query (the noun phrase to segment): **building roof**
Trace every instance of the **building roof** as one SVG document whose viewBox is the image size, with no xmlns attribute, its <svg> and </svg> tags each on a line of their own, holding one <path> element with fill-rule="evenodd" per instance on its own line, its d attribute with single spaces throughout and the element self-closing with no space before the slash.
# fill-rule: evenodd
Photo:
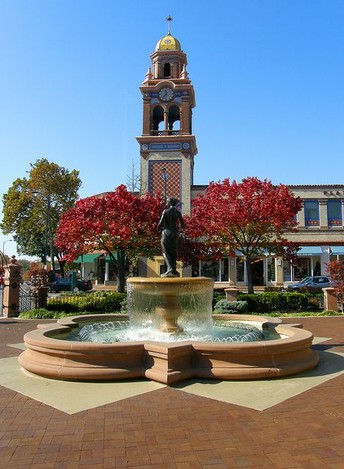
<svg viewBox="0 0 344 469">
<path fill-rule="evenodd" d="M 157 45 L 156 46 L 155 51 L 173 50 L 180 51 L 181 51 L 181 45 L 178 39 L 174 38 L 169 32 L 168 34 L 158 41 Z"/>
</svg>

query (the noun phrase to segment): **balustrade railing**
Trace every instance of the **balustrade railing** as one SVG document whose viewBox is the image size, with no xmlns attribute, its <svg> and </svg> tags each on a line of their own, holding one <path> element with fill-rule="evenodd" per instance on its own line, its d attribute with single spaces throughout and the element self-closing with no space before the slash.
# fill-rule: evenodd
<svg viewBox="0 0 344 469">
<path fill-rule="evenodd" d="M 180 130 L 151 130 L 150 133 L 150 135 L 154 136 L 173 135 L 178 135 L 180 134 Z"/>
</svg>

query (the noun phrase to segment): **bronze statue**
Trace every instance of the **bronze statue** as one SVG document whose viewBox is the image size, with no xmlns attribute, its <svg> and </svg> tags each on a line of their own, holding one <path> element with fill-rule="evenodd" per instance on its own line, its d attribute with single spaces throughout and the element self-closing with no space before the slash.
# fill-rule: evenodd
<svg viewBox="0 0 344 469">
<path fill-rule="evenodd" d="M 169 198 L 167 201 L 168 206 L 164 210 L 158 225 L 158 230 L 162 231 L 161 242 L 163 255 L 167 268 L 166 272 L 161 277 L 179 277 L 179 274 L 176 269 L 178 247 L 179 229 L 178 224 L 183 228 L 185 225 L 181 212 L 176 207 L 178 203 L 178 200 L 174 198 Z"/>
</svg>

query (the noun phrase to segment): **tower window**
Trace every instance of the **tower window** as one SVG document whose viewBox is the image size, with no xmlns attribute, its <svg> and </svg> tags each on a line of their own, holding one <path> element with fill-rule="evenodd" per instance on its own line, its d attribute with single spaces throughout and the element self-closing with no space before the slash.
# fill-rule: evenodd
<svg viewBox="0 0 344 469">
<path fill-rule="evenodd" d="M 159 125 L 164 122 L 164 112 L 162 107 L 161 106 L 157 106 L 153 109 L 152 122 L 152 130 L 155 131 L 164 130 L 160 128 L 159 129 Z"/>
<path fill-rule="evenodd" d="M 178 133 L 180 129 L 180 114 L 179 107 L 174 105 L 169 108 L 168 115 L 168 129 L 170 132 L 174 132 Z"/>
<path fill-rule="evenodd" d="M 170 77 L 171 75 L 171 67 L 170 63 L 166 63 L 164 64 L 163 75 L 165 77 Z"/>
</svg>

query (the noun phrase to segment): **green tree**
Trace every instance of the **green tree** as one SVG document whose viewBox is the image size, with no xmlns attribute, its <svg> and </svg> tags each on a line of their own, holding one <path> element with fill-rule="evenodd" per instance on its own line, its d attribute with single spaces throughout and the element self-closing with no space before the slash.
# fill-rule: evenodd
<svg viewBox="0 0 344 469">
<path fill-rule="evenodd" d="M 51 163 L 46 159 L 38 159 L 34 164 L 30 164 L 29 176 L 16 179 L 8 191 L 3 196 L 3 218 L 0 227 L 5 235 L 11 234 L 17 245 L 19 253 L 24 255 L 37 256 L 46 264 L 48 255 L 55 271 L 55 257 L 59 262 L 63 273 L 62 253 L 54 245 L 54 238 L 58 223 L 62 214 L 74 206 L 77 199 L 80 186 L 79 172 L 75 170 L 69 171 L 55 163 Z"/>
</svg>

